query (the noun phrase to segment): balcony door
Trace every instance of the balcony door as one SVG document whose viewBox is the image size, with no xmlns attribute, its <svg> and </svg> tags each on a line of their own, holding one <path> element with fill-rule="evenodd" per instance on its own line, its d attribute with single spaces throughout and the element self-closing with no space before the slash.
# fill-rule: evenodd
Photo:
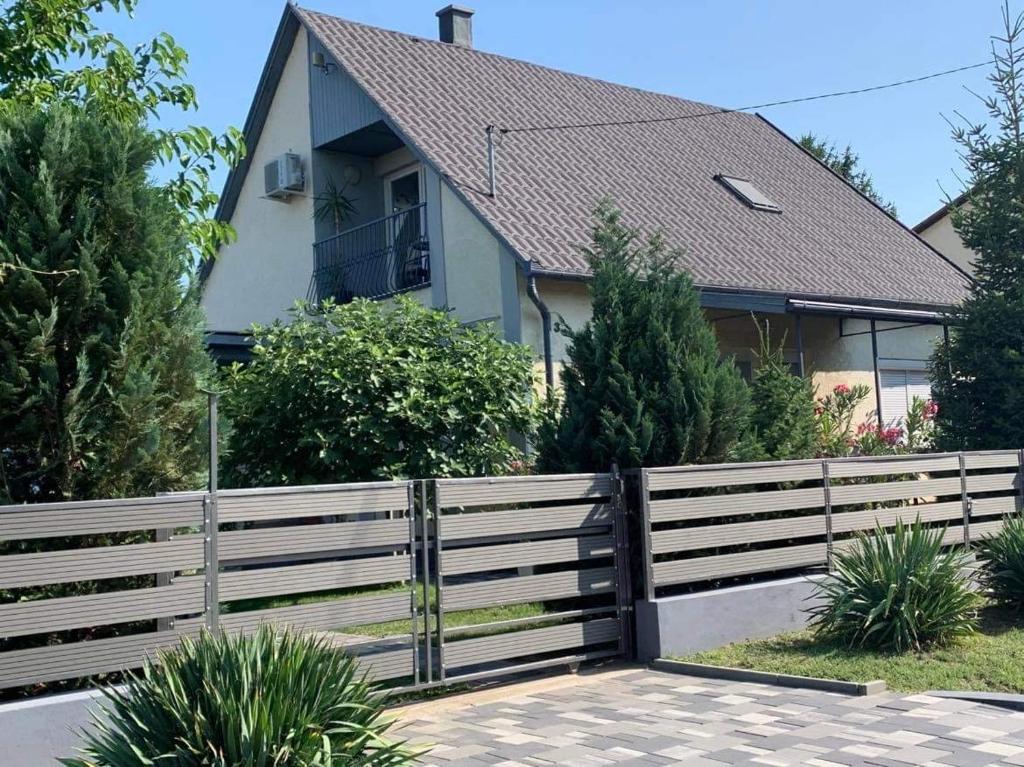
<svg viewBox="0 0 1024 767">
<path fill-rule="evenodd" d="M 425 232 L 425 219 L 423 177 L 422 169 L 404 170 L 385 178 L 385 204 L 389 216 L 388 237 L 390 247 L 388 271 L 393 290 L 398 291 L 423 283 L 425 270 L 429 268 Z"/>
</svg>

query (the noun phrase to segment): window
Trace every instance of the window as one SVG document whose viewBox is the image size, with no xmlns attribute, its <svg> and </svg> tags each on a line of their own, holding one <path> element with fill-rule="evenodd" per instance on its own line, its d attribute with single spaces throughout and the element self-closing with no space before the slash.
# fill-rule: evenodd
<svg viewBox="0 0 1024 767">
<path fill-rule="evenodd" d="M 728 189 L 742 201 L 753 209 L 777 213 L 782 213 L 781 207 L 768 197 L 749 180 L 730 176 L 718 175 L 714 178 Z"/>
<path fill-rule="evenodd" d="M 927 400 L 931 398 L 931 390 L 926 370 L 880 370 L 880 377 L 882 392 L 881 401 L 882 421 L 886 426 L 901 425 L 915 397 Z"/>
</svg>

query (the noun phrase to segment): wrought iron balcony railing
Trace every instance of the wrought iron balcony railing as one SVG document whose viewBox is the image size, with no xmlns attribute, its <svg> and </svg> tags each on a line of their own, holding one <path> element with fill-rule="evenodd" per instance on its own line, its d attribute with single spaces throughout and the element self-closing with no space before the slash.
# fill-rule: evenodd
<svg viewBox="0 0 1024 767">
<path fill-rule="evenodd" d="M 318 302 L 331 298 L 340 303 L 347 302 L 357 297 L 376 299 L 430 285 L 430 257 L 426 223 L 426 203 L 423 203 L 349 230 L 314 244 L 314 269 L 307 297 L 311 302 Z"/>
</svg>

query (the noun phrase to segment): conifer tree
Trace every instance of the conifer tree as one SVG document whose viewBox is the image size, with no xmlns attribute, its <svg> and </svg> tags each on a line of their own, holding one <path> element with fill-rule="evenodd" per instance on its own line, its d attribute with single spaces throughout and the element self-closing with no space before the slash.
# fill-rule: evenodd
<svg viewBox="0 0 1024 767">
<path fill-rule="evenodd" d="M 158 140 L 143 129 L 69 105 L 31 106 L 7 104 L 0 108 L 0 264 L 8 265 L 0 275 L 0 503 L 140 495 L 191 486 L 203 462 L 202 428 L 205 399 L 198 387 L 211 368 L 202 342 L 203 322 L 190 279 L 189 232 L 169 194 L 147 178 L 157 158 Z"/>
<path fill-rule="evenodd" d="M 606 471 L 614 461 L 622 468 L 720 461 L 727 459 L 746 427 L 749 404 L 748 390 L 732 360 L 721 360 L 715 335 L 702 314 L 698 294 L 689 276 L 679 266 L 679 252 L 668 249 L 659 235 L 641 241 L 638 232 L 622 223 L 621 213 L 606 200 L 597 207 L 591 245 L 585 250 L 592 272 L 593 317 L 578 330 L 562 329 L 570 341 L 568 360 L 562 374 L 564 397 L 556 416 L 541 430 L 539 468 L 550 471 Z"/>
<path fill-rule="evenodd" d="M 1003 7 L 1004 36 L 995 38 L 1002 48 L 993 47 L 992 95 L 983 99 L 989 118 L 988 123 L 955 128 L 954 136 L 966 165 L 968 195 L 964 204 L 952 210 L 953 225 L 967 248 L 976 253 L 975 278 L 968 296 L 956 313 L 950 345 L 939 345 L 932 359 L 933 397 L 938 406 L 936 418 L 937 446 L 942 449 L 985 449 L 1018 448 L 1024 445 L 1024 302 L 1024 94 L 1024 51 L 1020 48 L 1024 27 L 1024 16 L 1012 17 L 1007 6 Z"/>
<path fill-rule="evenodd" d="M 808 378 L 795 375 L 784 358 L 782 346 L 772 346 L 767 326 L 763 330 L 759 324 L 760 342 L 759 363 L 754 375 L 751 391 L 750 448 L 744 458 L 752 460 L 787 460 L 814 457 L 817 447 L 817 426 L 815 418 L 815 404 L 814 387 Z"/>
</svg>

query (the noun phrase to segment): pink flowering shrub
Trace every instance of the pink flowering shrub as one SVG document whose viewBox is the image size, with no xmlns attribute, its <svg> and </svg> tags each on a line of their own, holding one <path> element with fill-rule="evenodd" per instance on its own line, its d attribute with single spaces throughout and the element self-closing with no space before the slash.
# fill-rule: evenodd
<svg viewBox="0 0 1024 767">
<path fill-rule="evenodd" d="M 876 420 L 866 421 L 854 427 L 855 413 L 871 394 L 871 389 L 864 384 L 849 385 L 840 383 L 816 403 L 815 412 L 819 433 L 819 451 L 822 456 L 885 455 L 927 451 L 932 449 L 934 440 L 934 420 L 939 408 L 934 401 L 915 398 L 901 426 L 879 426 Z"/>
</svg>

